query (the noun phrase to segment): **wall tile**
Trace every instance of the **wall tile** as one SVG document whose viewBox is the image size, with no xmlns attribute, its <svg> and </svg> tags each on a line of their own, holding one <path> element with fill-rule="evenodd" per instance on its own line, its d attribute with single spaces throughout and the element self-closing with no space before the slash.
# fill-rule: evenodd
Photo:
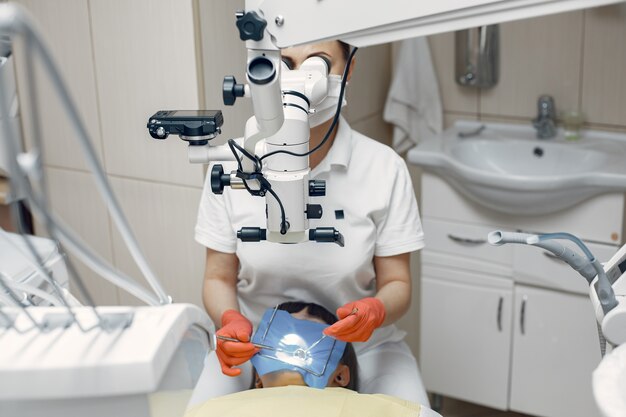
<svg viewBox="0 0 626 417">
<path fill-rule="evenodd" d="M 203 179 L 201 167 L 187 163 L 186 146 L 178 137 L 173 136 L 164 141 L 155 141 L 148 134 L 146 126 L 149 117 L 158 110 L 199 108 L 199 89 L 192 1 L 152 0 L 90 0 L 90 6 L 95 59 L 106 166 L 109 173 L 125 176 L 179 184 L 200 185 Z"/>
<path fill-rule="evenodd" d="M 152 268 L 163 285 L 176 302 L 189 302 L 201 305 L 201 291 L 203 279 L 205 249 L 194 240 L 194 230 L 201 191 L 200 188 L 158 184 L 130 179 L 113 178 L 112 183 L 139 243 Z M 145 280 L 128 252 L 118 231 L 114 229 L 113 240 L 116 263 L 119 268 L 134 277 L 144 285 Z M 126 293 L 120 293 L 121 304 L 136 304 L 142 303 Z"/>
<path fill-rule="evenodd" d="M 221 109 L 224 116 L 224 124 L 221 135 L 216 139 L 216 143 L 224 142 L 228 139 L 243 136 L 245 124 L 248 118 L 252 116 L 252 101 L 248 98 L 241 98 L 237 100 L 234 106 L 224 106 L 222 96 L 222 83 L 225 75 L 234 75 L 238 83 L 245 83 L 246 61 L 246 54 L 245 42 L 241 41 L 235 23 L 235 11 L 245 9 L 243 0 L 227 1 L 199 0 L 199 13 L 202 55 L 202 74 L 204 78 L 205 109 Z"/>
<path fill-rule="evenodd" d="M 493 88 L 481 91 L 480 104 L 480 112 L 484 114 L 518 116 L 531 118 L 535 116 L 537 99 L 542 94 L 551 94 L 555 99 L 557 111 L 578 109 L 580 93 L 580 71 L 583 12 L 573 12 L 501 24 L 501 75 L 499 83 Z"/>
<path fill-rule="evenodd" d="M 445 112 L 443 120 L 444 120 L 444 129 L 448 129 L 454 125 L 456 121 L 461 120 L 478 120 L 477 114 L 465 113 L 461 113 Z"/>
<path fill-rule="evenodd" d="M 429 44 L 433 61 L 438 78 L 439 85 L 442 103 L 444 111 L 467 112 L 478 112 L 478 94 L 476 89 L 458 85 L 455 80 L 454 67 L 455 58 L 454 57 L 455 50 L 454 33 L 445 33 L 429 37 Z"/>
<path fill-rule="evenodd" d="M 391 71 L 391 47 L 388 43 L 359 49 L 355 56 L 356 60 L 353 74 L 348 87 L 346 97 L 348 104 L 345 108 L 345 115 L 348 121 L 355 122 L 378 113 L 382 114 L 388 91 L 390 85 Z"/>
<path fill-rule="evenodd" d="M 626 49 L 624 43 L 626 39 L 626 4 L 621 4 L 601 8 L 591 9 L 585 12 L 585 27 L 583 77 L 583 111 L 590 123 L 601 123 L 626 126 Z"/>
<path fill-rule="evenodd" d="M 625 125 L 619 126 L 613 125 L 593 124 L 588 123 L 583 127 L 587 129 L 598 130 L 606 131 L 620 133 L 626 133 L 626 123 L 623 124 Z"/>
<path fill-rule="evenodd" d="M 48 168 L 47 173 L 49 184 L 51 204 L 56 214 L 95 252 L 110 263 L 112 260 L 111 240 L 108 214 L 105 206 L 96 189 L 90 174 L 62 169 Z M 75 262 L 78 271 L 95 301 L 99 305 L 114 305 L 118 303 L 117 288 L 87 268 L 72 255 L 71 257 Z M 37 227 L 38 234 L 43 234 L 43 227 Z M 78 296 L 77 292 L 71 284 L 71 291 Z"/>
<path fill-rule="evenodd" d="M 95 78 L 87 2 L 80 0 L 62 0 L 52 1 L 20 0 L 19 2 L 31 12 L 39 24 L 44 40 L 50 48 L 52 54 L 77 109 L 80 114 L 99 156 L 102 151 L 99 127 Z M 79 146 L 74 132 L 51 84 L 47 75 L 42 71 L 39 59 L 35 59 L 37 69 L 36 74 L 37 93 L 44 145 L 46 150 L 46 162 L 54 166 L 78 169 L 86 169 L 84 158 L 77 156 Z M 26 140 L 30 143 L 33 134 L 32 127 L 32 111 L 27 107 L 28 87 L 23 50 L 16 50 L 17 62 L 17 73 L 21 110 Z"/>
</svg>

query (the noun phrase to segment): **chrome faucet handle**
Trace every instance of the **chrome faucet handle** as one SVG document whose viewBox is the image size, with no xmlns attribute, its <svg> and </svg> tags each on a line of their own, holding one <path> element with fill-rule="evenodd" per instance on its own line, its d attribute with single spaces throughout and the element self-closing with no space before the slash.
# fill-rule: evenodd
<svg viewBox="0 0 626 417">
<path fill-rule="evenodd" d="M 549 95 L 543 95 L 539 97 L 537 104 L 538 112 L 538 118 L 545 117 L 553 119 L 556 119 L 556 109 L 553 97 Z"/>
<path fill-rule="evenodd" d="M 555 137 L 557 132 L 556 127 L 556 109 L 553 97 L 549 95 L 543 95 L 539 97 L 537 104 L 538 114 L 532 122 L 537 131 L 537 138 L 544 139 Z"/>
<path fill-rule="evenodd" d="M 539 117 L 533 120 L 533 125 L 537 131 L 537 138 L 541 139 L 545 139 L 554 138 L 557 133 L 556 124 L 554 120 L 550 118 L 544 117 Z"/>
</svg>

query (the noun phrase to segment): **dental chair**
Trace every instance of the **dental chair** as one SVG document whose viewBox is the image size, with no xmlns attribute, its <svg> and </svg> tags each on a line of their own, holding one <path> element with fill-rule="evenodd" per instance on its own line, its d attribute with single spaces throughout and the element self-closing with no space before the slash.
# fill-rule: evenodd
<svg viewBox="0 0 626 417">
<path fill-rule="evenodd" d="M 186 413 L 184 417 L 290 417 L 294 415 L 301 417 L 321 417 L 325 416 L 342 417 L 354 416 L 365 417 L 394 417 L 398 416 L 409 417 L 442 417 L 438 413 L 427 407 L 382 394 L 362 394 L 342 388 L 326 388 L 322 390 L 303 386 L 286 386 L 274 388 L 255 389 L 216 398 L 207 401 L 191 409 Z"/>
</svg>

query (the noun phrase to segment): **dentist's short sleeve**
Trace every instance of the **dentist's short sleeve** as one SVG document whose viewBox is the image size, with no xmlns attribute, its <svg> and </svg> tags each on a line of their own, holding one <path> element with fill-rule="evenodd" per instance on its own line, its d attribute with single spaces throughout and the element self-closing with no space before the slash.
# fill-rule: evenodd
<svg viewBox="0 0 626 417">
<path fill-rule="evenodd" d="M 377 237 L 374 255 L 381 257 L 397 255 L 418 250 L 424 248 L 424 235 L 410 174 L 403 159 L 398 156 L 394 160 L 395 170 L 395 175 L 390 185 L 389 204 L 385 215 L 377 225 Z"/>
<path fill-rule="evenodd" d="M 199 207 L 197 222 L 195 228 L 195 240 L 206 247 L 220 252 L 231 253 L 235 253 L 237 246 L 236 235 L 232 226 L 229 212 L 227 208 L 227 198 L 225 194 L 217 195 L 211 191 L 210 180 L 211 167 L 209 167 L 203 190 Z"/>
</svg>

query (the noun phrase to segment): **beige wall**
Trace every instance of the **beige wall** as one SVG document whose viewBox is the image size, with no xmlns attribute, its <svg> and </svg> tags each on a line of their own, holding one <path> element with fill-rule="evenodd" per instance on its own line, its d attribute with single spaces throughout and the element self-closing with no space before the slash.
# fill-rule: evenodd
<svg viewBox="0 0 626 417">
<path fill-rule="evenodd" d="M 92 142 L 140 244 L 167 290 L 179 301 L 199 303 L 204 253 L 192 240 L 193 226 L 203 180 L 202 167 L 187 164 L 185 145 L 174 136 L 166 141 L 151 140 L 145 127 L 149 116 L 159 109 L 200 108 L 200 89 L 193 0 L 48 0 L 19 0 L 37 19 L 90 134 Z M 46 152 L 46 164 L 53 208 L 93 249 L 119 269 L 142 281 L 96 190 L 72 131 L 46 79 L 39 74 L 39 102 L 43 103 L 41 114 Z M 132 299 L 79 264 L 78 268 L 98 304 L 135 303 Z M 32 139 L 25 78 L 24 56 L 18 55 L 18 84 L 27 143 Z"/>
<path fill-rule="evenodd" d="M 454 81 L 454 33 L 432 36 L 429 40 L 438 76 L 447 126 L 457 119 L 462 118 L 529 123 L 536 113 L 536 104 L 539 94 L 551 94 L 555 99 L 557 111 L 579 110 L 584 113 L 589 127 L 606 130 L 626 131 L 626 49 L 623 44 L 626 37 L 626 4 L 616 5 L 501 24 L 501 79 L 494 88 L 482 91 L 457 85 Z"/>
</svg>

